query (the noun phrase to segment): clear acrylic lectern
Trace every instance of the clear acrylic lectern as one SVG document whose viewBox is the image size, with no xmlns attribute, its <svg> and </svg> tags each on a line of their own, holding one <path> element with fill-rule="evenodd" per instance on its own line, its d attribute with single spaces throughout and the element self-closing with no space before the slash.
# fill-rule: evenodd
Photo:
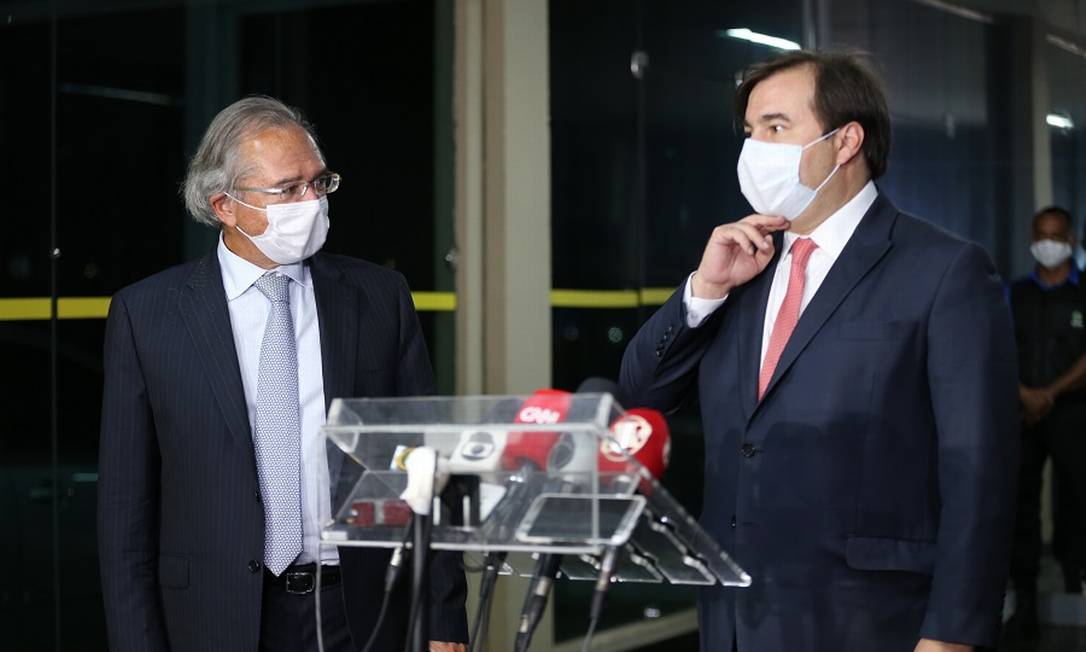
<svg viewBox="0 0 1086 652">
<path fill-rule="evenodd" d="M 561 574 L 570 579 L 595 579 L 601 555 L 611 547 L 620 550 L 613 581 L 748 586 L 752 580 L 645 469 L 616 442 L 609 427 L 624 413 L 609 394 L 567 394 L 560 410 L 533 403 L 530 396 L 492 396 L 371 399 L 336 399 L 323 433 L 344 454 L 341 465 L 333 469 L 333 520 L 322 532 L 323 543 L 344 546 L 398 547 L 404 543 L 412 509 L 400 497 L 407 485 L 407 473 L 398 465 L 407 450 L 422 445 L 433 447 L 448 463 L 449 481 L 433 505 L 432 549 L 461 550 L 476 560 L 491 551 L 563 554 Z M 531 574 L 531 566 L 525 555 L 508 557 L 504 573 Z"/>
</svg>

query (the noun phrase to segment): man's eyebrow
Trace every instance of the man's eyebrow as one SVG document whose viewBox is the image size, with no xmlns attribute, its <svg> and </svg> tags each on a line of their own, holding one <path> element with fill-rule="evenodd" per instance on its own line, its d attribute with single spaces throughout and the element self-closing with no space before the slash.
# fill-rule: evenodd
<svg viewBox="0 0 1086 652">
<path fill-rule="evenodd" d="M 785 121 L 790 123 L 791 121 L 787 114 L 779 112 L 775 113 L 770 113 L 764 114 L 758 119 L 762 123 L 766 123 L 780 120 Z"/>
<path fill-rule="evenodd" d="M 272 184 L 272 187 L 276 187 L 284 185 L 308 180 L 299 175 L 295 175 L 295 176 L 284 178 L 277 181 Z M 328 173 L 328 168 L 322 168 L 323 169 L 313 177 L 314 179 Z"/>
</svg>

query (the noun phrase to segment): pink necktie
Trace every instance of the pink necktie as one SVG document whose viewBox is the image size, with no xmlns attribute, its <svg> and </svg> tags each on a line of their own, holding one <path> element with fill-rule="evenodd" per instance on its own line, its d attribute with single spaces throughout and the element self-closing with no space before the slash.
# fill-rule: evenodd
<svg viewBox="0 0 1086 652">
<path fill-rule="evenodd" d="M 758 381 L 758 400 L 762 399 L 773 375 L 782 353 L 798 321 L 805 284 L 805 273 L 809 259 L 817 244 L 808 237 L 794 241 L 791 251 L 792 257 L 790 275 L 786 294 L 775 320 Z"/>
</svg>

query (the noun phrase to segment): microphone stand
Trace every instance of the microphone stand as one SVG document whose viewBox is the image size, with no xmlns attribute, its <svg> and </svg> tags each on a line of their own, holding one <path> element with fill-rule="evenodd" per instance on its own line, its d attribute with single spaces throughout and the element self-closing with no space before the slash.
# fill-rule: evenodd
<svg viewBox="0 0 1086 652">
<path fill-rule="evenodd" d="M 412 651 L 417 652 L 428 652 L 429 601 L 428 596 L 429 582 L 428 571 L 430 534 L 432 519 L 430 515 L 415 514 L 413 521 L 412 582 L 412 613 L 410 637 Z"/>
</svg>

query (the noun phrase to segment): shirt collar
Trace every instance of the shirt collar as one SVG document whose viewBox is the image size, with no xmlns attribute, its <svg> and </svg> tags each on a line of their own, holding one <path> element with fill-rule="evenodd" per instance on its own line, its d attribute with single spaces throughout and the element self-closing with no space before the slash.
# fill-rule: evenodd
<svg viewBox="0 0 1086 652">
<path fill-rule="evenodd" d="M 1053 289 L 1065 285 L 1069 283 L 1078 286 L 1080 277 L 1080 271 L 1076 263 L 1072 261 L 1068 277 L 1064 282 L 1057 285 L 1048 285 L 1043 282 L 1035 269 L 1030 273 L 1029 278 L 1042 289 Z"/>
<path fill-rule="evenodd" d="M 819 248 L 836 260 L 859 224 L 878 196 L 878 191 L 873 181 L 869 181 L 855 196 L 818 226 L 809 236 Z M 794 241 L 800 238 L 799 234 L 789 231 L 784 234 L 784 252 L 789 252 Z"/>
<path fill-rule="evenodd" d="M 257 279 L 270 271 L 274 271 L 289 277 L 294 281 L 305 287 L 311 287 L 311 277 L 307 266 L 300 262 L 288 265 L 281 265 L 269 270 L 260 267 L 242 258 L 233 252 L 226 246 L 222 233 L 220 235 L 217 254 L 222 272 L 223 284 L 227 300 L 231 301 L 241 295 L 250 288 Z"/>
</svg>

